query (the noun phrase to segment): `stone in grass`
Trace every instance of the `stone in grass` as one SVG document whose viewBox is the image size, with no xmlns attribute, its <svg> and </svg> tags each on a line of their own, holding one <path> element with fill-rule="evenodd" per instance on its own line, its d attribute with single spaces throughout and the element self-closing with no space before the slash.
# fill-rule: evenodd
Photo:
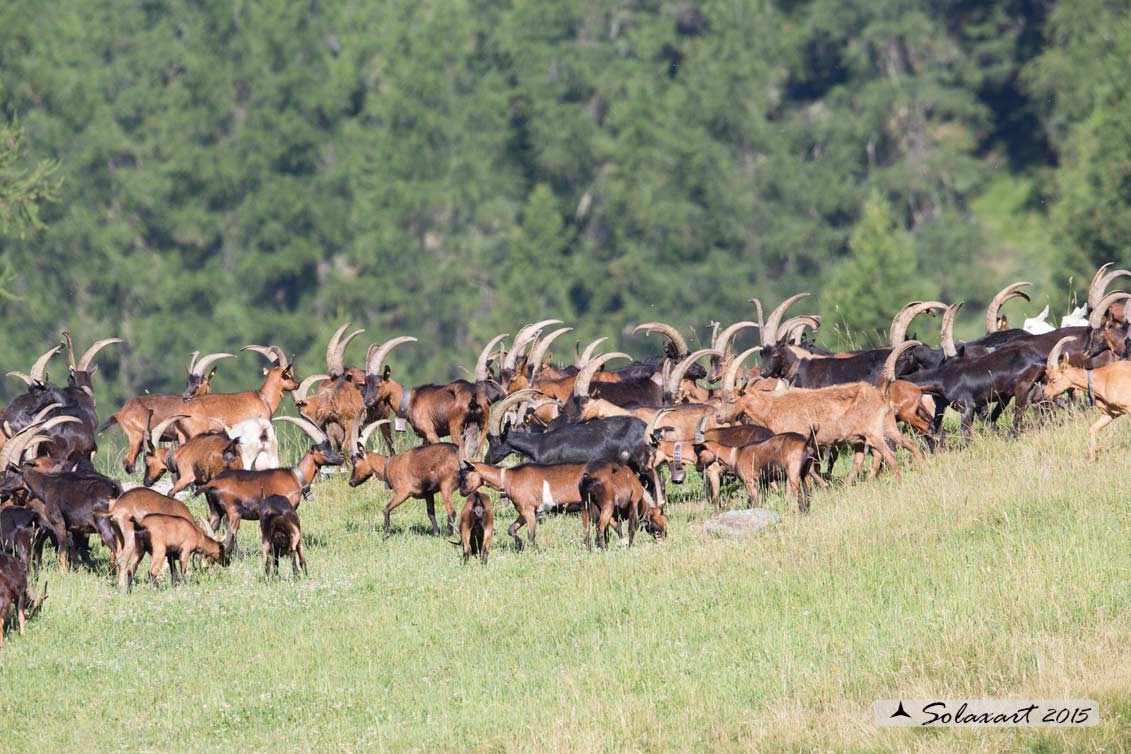
<svg viewBox="0 0 1131 754">
<path fill-rule="evenodd" d="M 726 535 L 737 537 L 752 534 L 780 520 L 780 516 L 772 510 L 761 508 L 752 508 L 725 512 L 706 521 L 703 526 L 705 532 L 713 534 Z"/>
</svg>

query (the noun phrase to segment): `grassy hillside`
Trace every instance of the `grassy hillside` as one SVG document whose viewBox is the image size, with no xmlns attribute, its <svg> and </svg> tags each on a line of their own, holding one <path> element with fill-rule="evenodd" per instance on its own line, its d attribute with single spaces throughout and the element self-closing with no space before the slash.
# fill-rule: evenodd
<svg viewBox="0 0 1131 754">
<path fill-rule="evenodd" d="M 460 566 L 454 546 L 427 536 L 422 502 L 408 502 L 394 514 L 395 533 L 385 540 L 378 529 L 379 511 L 390 493 L 373 482 L 351 491 L 341 479 L 321 484 L 301 510 L 309 548 L 310 578 L 265 582 L 257 557 L 199 574 L 187 587 L 118 594 L 108 574 L 59 573 L 50 562 L 50 599 L 26 636 L 11 635 L 0 657 L 0 711 L 5 751 L 558 751 L 1125 751 L 1131 726 L 1131 514 L 1124 496 L 1126 429 L 1115 425 L 1100 465 L 1086 465 L 1082 442 L 1088 417 L 1079 414 L 1063 423 L 1045 423 L 1016 441 L 985 435 L 965 449 L 942 452 L 902 477 L 818 494 L 804 519 L 780 496 L 766 502 L 784 515 L 781 523 L 753 539 L 734 541 L 705 537 L 698 528 L 707 513 L 694 478 L 673 500 L 669 540 L 591 554 L 582 549 L 576 517 L 550 517 L 539 531 L 541 550 L 518 553 L 500 536 L 488 568 Z M 1094 697 L 1101 703 L 1102 723 L 1093 729 L 985 732 L 879 730 L 872 725 L 871 701 L 894 696 Z M 255 552 L 257 527 L 246 526 L 240 538 L 245 551 Z M 498 515 L 503 529 L 512 518 L 509 509 Z"/>
</svg>

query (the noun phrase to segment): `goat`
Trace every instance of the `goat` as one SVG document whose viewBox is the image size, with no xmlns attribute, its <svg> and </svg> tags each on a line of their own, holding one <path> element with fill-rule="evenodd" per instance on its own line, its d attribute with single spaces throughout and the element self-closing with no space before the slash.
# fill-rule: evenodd
<svg viewBox="0 0 1131 754">
<path fill-rule="evenodd" d="M 170 568 L 172 586 L 178 586 L 178 572 L 172 556 L 179 556 L 179 567 L 182 580 L 187 574 L 186 570 L 191 555 L 196 554 L 224 566 L 228 566 L 229 556 L 226 546 L 214 537 L 210 527 L 203 529 L 192 520 L 187 520 L 181 516 L 161 513 L 149 513 L 141 515 L 131 515 L 129 521 L 144 533 L 146 549 L 151 554 L 150 577 L 153 587 L 158 588 L 158 579 L 168 558 Z M 131 585 L 137 567 L 135 563 L 133 570 L 128 573 L 128 580 Z"/>
<path fill-rule="evenodd" d="M 1021 329 L 1030 334 L 1041 334 L 1053 331 L 1055 328 L 1047 322 L 1050 312 L 1050 308 L 1047 304 L 1037 317 L 1025 318 Z"/>
<path fill-rule="evenodd" d="M 160 422 L 169 416 L 180 413 L 184 402 L 183 396 L 161 395 L 145 395 L 132 398 L 98 427 L 97 432 L 101 434 L 116 423 L 127 437 L 127 448 L 122 460 L 123 468 L 127 474 L 134 474 L 136 461 L 149 434 L 148 427 L 150 422 Z M 205 372 L 212 363 L 225 358 L 236 358 L 231 354 L 219 353 L 207 355 L 197 361 L 198 353 L 194 353 L 188 369 L 188 382 L 184 395 L 195 397 L 211 394 L 210 381 L 216 370 Z M 175 434 L 161 439 L 176 439 Z"/>
<path fill-rule="evenodd" d="M 477 450 L 482 447 L 489 414 L 488 396 L 484 384 L 458 380 L 442 385 L 427 384 L 410 389 L 391 379 L 388 367 L 382 372 L 384 361 L 393 348 L 403 343 L 416 342 L 416 338 L 398 337 L 380 345 L 375 344 L 370 348 L 366 362 L 365 405 L 384 414 L 394 414 L 398 419 L 407 420 L 414 432 L 428 444 L 440 442 L 443 437 L 450 437 L 453 443 L 463 444 L 465 430 L 477 429 L 478 442 Z"/>
<path fill-rule="evenodd" d="M 312 440 L 311 446 L 294 467 L 265 470 L 228 469 L 222 472 L 203 485 L 197 485 L 197 494 L 204 493 L 210 509 L 210 524 L 213 529 L 218 528 L 221 518 L 226 520 L 228 530 L 225 541 L 233 553 L 239 553 L 236 537 L 241 520 L 258 520 L 264 495 L 274 494 L 288 496 L 305 492 L 321 467 L 341 465 L 345 461 L 340 453 L 332 448 L 326 434 L 307 420 L 282 415 L 274 420 L 288 422 L 300 427 Z"/>
<path fill-rule="evenodd" d="M 1067 337 L 1060 340 L 1050 352 L 1046 362 L 1047 382 L 1044 389 L 1044 397 L 1050 401 L 1070 389 L 1083 390 L 1095 397 L 1095 404 L 1103 414 L 1088 430 L 1088 459 L 1093 462 L 1097 460 L 1097 432 L 1131 410 L 1131 362 L 1121 361 L 1096 369 L 1086 369 L 1072 366 L 1061 358 L 1063 347 L 1072 340 Z"/>
<path fill-rule="evenodd" d="M 260 515 L 260 525 L 265 576 L 270 577 L 273 571 L 277 576 L 279 557 L 284 554 L 290 555 L 292 564 L 293 576 L 298 577 L 300 563 L 303 575 L 308 575 L 300 520 L 290 498 L 282 495 L 270 495 L 263 498 Z"/>
<path fill-rule="evenodd" d="M 596 536 L 598 549 L 604 549 L 607 539 L 607 531 L 614 519 L 627 520 L 629 524 L 628 533 L 629 547 L 633 544 L 636 530 L 640 523 L 644 523 L 650 532 L 658 538 L 666 533 L 666 520 L 659 508 L 649 507 L 646 493 L 638 478 L 628 467 L 617 463 L 598 462 L 587 464 L 578 483 L 578 492 L 582 502 L 581 518 L 586 547 L 591 549 L 590 534 L 590 519 L 596 519 Z"/>
<path fill-rule="evenodd" d="M 459 540 L 450 541 L 453 545 L 462 546 L 463 560 L 465 566 L 471 556 L 479 556 L 483 565 L 487 564 L 494 531 L 494 515 L 490 498 L 477 490 L 467 497 L 458 519 Z"/>
<path fill-rule="evenodd" d="M 145 487 L 138 487 L 125 492 L 108 506 L 105 514 L 113 523 L 119 542 L 116 560 L 119 588 L 128 591 L 132 588 L 133 576 L 142 558 L 145 548 L 138 540 L 138 532 L 132 521 L 150 514 L 160 514 L 168 516 L 178 516 L 195 525 L 195 520 L 189 508 L 181 501 Z"/>
<path fill-rule="evenodd" d="M 174 483 L 168 494 L 172 497 L 191 485 L 203 484 L 222 471 L 233 467 L 239 462 L 241 447 L 239 440 L 222 431 L 199 434 L 189 439 L 184 445 L 163 449 L 157 446 L 166 428 L 183 415 L 174 415 L 165 419 L 152 431 L 144 449 L 145 472 L 142 484 L 148 487 L 156 483 L 167 470 Z"/>
<path fill-rule="evenodd" d="M 27 621 L 39 611 L 46 596 L 46 585 L 41 596 L 37 597 L 27 581 L 27 572 L 25 564 L 15 557 L 4 553 L 0 553 L 0 648 L 4 642 L 4 626 L 14 606 L 16 610 L 19 634 L 24 635 Z"/>
<path fill-rule="evenodd" d="M 537 513 L 547 511 L 557 506 L 580 505 L 581 500 L 579 484 L 587 464 L 525 464 L 511 468 L 502 468 L 484 463 L 463 461 L 459 468 L 459 490 L 465 497 L 485 486 L 503 493 L 511 501 L 518 515 L 506 532 L 514 539 L 517 550 L 522 549 L 523 543 L 517 532 L 525 523 L 530 544 L 536 546 Z"/>
<path fill-rule="evenodd" d="M 856 449 L 854 464 L 849 478 L 854 479 L 862 464 L 864 451 L 869 446 L 898 478 L 899 472 L 895 457 L 886 442 L 890 440 L 909 450 L 916 459 L 921 459 L 921 453 L 899 433 L 890 403 L 889 388 L 894 379 L 895 364 L 904 352 L 919 345 L 918 341 L 911 340 L 899 344 L 887 357 L 884 367 L 884 383 L 879 387 L 859 382 L 814 389 L 791 389 L 781 394 L 745 389 L 735 393 L 735 378 L 742 361 L 761 347 L 750 349 L 734 359 L 724 373 L 721 403 L 716 416 L 720 422 L 733 421 L 744 414 L 755 423 L 765 426 L 776 434 L 791 432 L 807 436 L 813 427 L 818 427 L 817 442 L 823 447 L 845 442 Z M 875 477 L 877 469 L 874 464 L 868 478 Z"/>
<path fill-rule="evenodd" d="M 364 372 L 355 368 L 347 368 L 345 364 L 345 350 L 353 339 L 362 334 L 365 330 L 359 329 L 342 338 L 351 323 L 347 321 L 335 331 L 328 344 L 326 354 L 327 374 L 311 376 L 303 380 L 294 396 L 294 402 L 301 415 L 326 433 L 335 448 L 344 448 L 345 439 L 350 435 L 354 416 L 365 406 L 361 388 L 364 384 Z M 307 396 L 310 386 L 317 382 L 322 382 L 313 396 Z"/>
<path fill-rule="evenodd" d="M 728 426 L 720 426 L 707 430 L 707 422 L 715 417 L 702 417 L 692 439 L 693 448 L 709 441 L 727 447 L 739 447 L 768 439 L 774 436 L 773 432 L 766 428 L 755 424 L 743 424 Z M 695 467 L 702 474 L 704 481 L 704 490 L 709 501 L 719 508 L 719 496 L 723 474 L 728 473 L 713 455 L 705 452 L 696 452 Z"/>
<path fill-rule="evenodd" d="M 452 534 L 455 515 L 452 496 L 457 488 L 460 451 L 457 445 L 449 443 L 437 443 L 414 448 L 395 455 L 385 455 L 365 450 L 370 432 L 384 420 L 368 425 L 360 438 L 355 429 L 351 442 L 353 457 L 353 468 L 349 484 L 355 487 L 374 477 L 385 482 L 395 495 L 384 508 L 384 533 L 389 534 L 391 512 L 410 497 L 424 500 L 433 535 L 438 537 L 440 532 L 435 516 L 435 494 L 439 492 L 447 513 L 447 533 Z"/>
<path fill-rule="evenodd" d="M 297 390 L 299 384 L 295 378 L 293 364 L 288 363 L 280 348 L 271 352 L 275 357 L 274 366 L 263 369 L 264 381 L 260 389 L 226 394 L 212 394 L 195 397 L 183 402 L 177 412 L 186 415 L 175 424 L 182 440 L 213 430 L 217 420 L 232 428 L 243 421 L 256 418 L 270 421 L 280 405 L 284 392 Z M 249 346 L 245 348 L 262 353 L 259 346 Z"/>
<path fill-rule="evenodd" d="M 717 461 L 734 474 L 744 483 L 753 503 L 757 505 L 759 501 L 758 487 L 760 482 L 768 482 L 781 476 L 785 477 L 790 491 L 797 495 L 799 513 L 807 513 L 809 509 L 809 477 L 817 458 L 817 438 L 820 428 L 814 424 L 807 435 L 790 432 L 777 434 L 771 438 L 739 447 L 727 446 L 721 443 L 706 440 L 694 446 L 697 456 L 707 463 Z"/>
</svg>

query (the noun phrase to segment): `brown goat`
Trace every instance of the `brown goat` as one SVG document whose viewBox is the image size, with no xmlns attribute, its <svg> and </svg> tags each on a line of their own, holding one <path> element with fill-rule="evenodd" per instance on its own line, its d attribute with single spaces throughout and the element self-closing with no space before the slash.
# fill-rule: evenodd
<svg viewBox="0 0 1131 754">
<path fill-rule="evenodd" d="M 817 446 L 818 426 L 813 426 L 808 436 L 790 432 L 775 435 L 769 439 L 739 447 L 730 447 L 718 442 L 704 440 L 695 446 L 697 456 L 707 463 L 717 461 L 737 476 L 745 485 L 753 503 L 757 505 L 759 501 L 758 484 L 785 476 L 790 491 L 797 495 L 798 507 L 801 513 L 809 512 L 809 481 L 817 456 Z"/>
<path fill-rule="evenodd" d="M 300 521 L 290 498 L 280 495 L 271 495 L 264 498 L 260 516 L 260 524 L 265 574 L 269 578 L 273 570 L 277 576 L 280 555 L 287 554 L 291 557 L 293 576 L 298 577 L 300 563 L 303 575 L 307 575 L 304 545 Z M 298 502 L 298 495 L 294 495 L 294 501 Z"/>
<path fill-rule="evenodd" d="M 902 343 L 892 351 L 885 361 L 883 386 L 879 387 L 860 382 L 815 389 L 791 389 L 782 393 L 768 393 L 756 390 L 735 390 L 735 375 L 742 361 L 760 348 L 750 349 L 731 361 L 724 373 L 721 404 L 717 414 L 719 421 L 733 421 L 742 415 L 778 434 L 791 432 L 807 437 L 812 427 L 819 427 L 817 442 L 823 447 L 845 442 L 855 448 L 855 459 L 849 479 L 854 479 L 863 463 L 865 448 L 871 448 L 898 478 L 899 472 L 894 455 L 887 445 L 889 439 L 910 451 L 918 459 L 922 459 L 918 449 L 900 434 L 890 402 L 890 386 L 894 379 L 894 363 L 903 352 L 918 345 L 918 341 L 910 340 Z M 877 470 L 875 464 L 868 475 L 873 478 Z"/>
<path fill-rule="evenodd" d="M 582 500 L 581 513 L 582 528 L 587 548 L 591 548 L 590 531 L 590 519 L 596 519 L 597 541 L 598 549 L 605 549 L 609 525 L 615 520 L 627 520 L 629 524 L 628 536 L 629 546 L 633 544 L 636 530 L 640 523 L 644 523 L 649 532 L 658 538 L 666 533 L 666 520 L 661 510 L 648 504 L 647 494 L 636 475 L 624 464 L 606 462 L 592 462 L 586 466 L 579 482 L 579 494 Z"/>
<path fill-rule="evenodd" d="M 24 635 L 27 620 L 37 613 L 46 595 L 46 587 L 41 596 L 37 597 L 27 581 L 26 565 L 14 556 L 0 552 L 0 648 L 4 642 L 4 626 L 13 607 L 16 608 L 19 634 Z"/>
<path fill-rule="evenodd" d="M 522 542 L 517 532 L 525 523 L 531 545 L 536 545 L 537 513 L 546 511 L 558 506 L 580 505 L 581 499 L 578 485 L 585 470 L 586 464 L 561 464 L 551 465 L 525 464 L 511 468 L 501 468 L 487 464 L 464 461 L 460 467 L 459 476 L 460 492 L 466 496 L 484 486 L 504 493 L 514 506 L 518 516 L 508 529 L 508 535 L 513 536 L 517 549 L 522 549 Z"/>
<path fill-rule="evenodd" d="M 176 421 L 180 415 L 173 415 L 154 428 L 145 446 L 145 474 L 143 480 L 144 486 L 153 486 L 167 470 L 174 483 L 168 494 L 172 497 L 189 486 L 202 484 L 211 480 L 214 476 L 227 469 L 240 467 L 240 455 L 239 440 L 230 437 L 223 431 L 198 434 L 179 447 L 159 448 L 158 443 L 167 425 Z"/>
<path fill-rule="evenodd" d="M 134 474 L 136 460 L 149 436 L 149 427 L 152 422 L 160 422 L 168 417 L 181 412 L 184 405 L 184 396 L 164 395 L 142 395 L 130 399 L 98 428 L 99 434 L 114 424 L 118 425 L 126 436 L 128 445 L 122 463 L 127 474 Z M 198 361 L 194 352 L 193 360 L 188 369 L 189 374 L 186 392 L 192 398 L 211 394 L 210 381 L 216 370 L 204 371 L 211 363 L 223 358 L 229 358 L 230 354 L 211 354 Z M 171 434 L 161 439 L 176 440 L 176 434 Z"/>
<path fill-rule="evenodd" d="M 285 391 L 297 390 L 299 385 L 294 375 L 293 364 L 263 368 L 264 382 L 259 390 L 225 394 L 213 394 L 197 397 L 181 404 L 177 412 L 186 415 L 175 424 L 183 441 L 200 434 L 216 430 L 217 422 L 233 427 L 244 420 L 258 418 L 270 421 L 280 405 Z"/>
<path fill-rule="evenodd" d="M 458 530 L 461 538 L 450 543 L 457 545 L 462 545 L 463 561 L 466 566 L 470 557 L 478 555 L 485 566 L 488 562 L 489 550 L 494 531 L 494 515 L 490 498 L 481 492 L 477 491 L 468 496 L 458 519 Z"/>
<path fill-rule="evenodd" d="M 343 456 L 331 447 L 326 434 L 306 420 L 285 416 L 274 419 L 296 424 L 311 438 L 312 444 L 295 467 L 265 470 L 228 469 L 222 472 L 205 484 L 197 486 L 197 494 L 204 493 L 210 509 L 210 524 L 215 530 L 222 518 L 226 520 L 228 530 L 225 541 L 233 552 L 238 553 L 236 538 L 241 520 L 258 520 L 264 496 L 280 495 L 298 500 L 297 495 L 304 493 L 321 467 L 339 465 L 344 462 Z"/>
<path fill-rule="evenodd" d="M 446 533 L 452 534 L 455 515 L 452 497 L 458 486 L 460 449 L 455 444 L 439 443 L 414 448 L 395 455 L 387 455 L 366 451 L 366 441 L 374 428 L 387 420 L 381 420 L 368 426 L 360 437 L 355 433 L 352 439 L 353 455 L 353 468 L 349 484 L 354 488 L 372 477 L 384 481 L 395 495 L 384 508 L 384 533 L 389 533 L 391 512 L 410 497 L 424 500 L 433 535 L 438 537 L 440 532 L 435 516 L 435 494 L 439 492 L 447 513 Z"/>
<path fill-rule="evenodd" d="M 195 523 L 192 513 L 183 502 L 174 498 L 144 487 L 138 487 L 125 492 L 108 506 L 107 515 L 111 518 L 120 541 L 116 559 L 119 587 L 127 591 L 132 587 L 133 576 L 142 558 L 144 546 L 138 542 L 137 530 L 133 523 L 133 518 L 141 518 L 150 514 L 161 514 L 169 516 L 178 516 L 189 522 Z"/>
<path fill-rule="evenodd" d="M 152 558 L 149 572 L 152 584 L 156 587 L 167 558 L 170 566 L 171 580 L 174 587 L 179 583 L 177 569 L 172 556 L 179 556 L 179 567 L 181 580 L 185 577 L 190 556 L 196 554 L 225 566 L 228 564 L 228 551 L 224 545 L 191 520 L 187 520 L 181 516 L 161 513 L 151 513 L 142 515 L 130 515 L 130 523 L 144 532 L 144 539 L 138 538 Z M 131 586 L 140 557 L 128 574 L 128 580 Z"/>
</svg>

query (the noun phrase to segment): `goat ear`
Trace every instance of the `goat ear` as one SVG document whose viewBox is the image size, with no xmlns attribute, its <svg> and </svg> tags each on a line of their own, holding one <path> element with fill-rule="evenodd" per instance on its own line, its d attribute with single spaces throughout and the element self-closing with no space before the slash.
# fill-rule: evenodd
<svg viewBox="0 0 1131 754">
<path fill-rule="evenodd" d="M 269 370 L 265 367 L 263 367 L 262 369 L 262 373 L 265 377 L 268 374 Z"/>
<path fill-rule="evenodd" d="M 209 372 L 207 380 L 211 380 L 215 375 L 217 370 L 214 366 Z"/>
</svg>

